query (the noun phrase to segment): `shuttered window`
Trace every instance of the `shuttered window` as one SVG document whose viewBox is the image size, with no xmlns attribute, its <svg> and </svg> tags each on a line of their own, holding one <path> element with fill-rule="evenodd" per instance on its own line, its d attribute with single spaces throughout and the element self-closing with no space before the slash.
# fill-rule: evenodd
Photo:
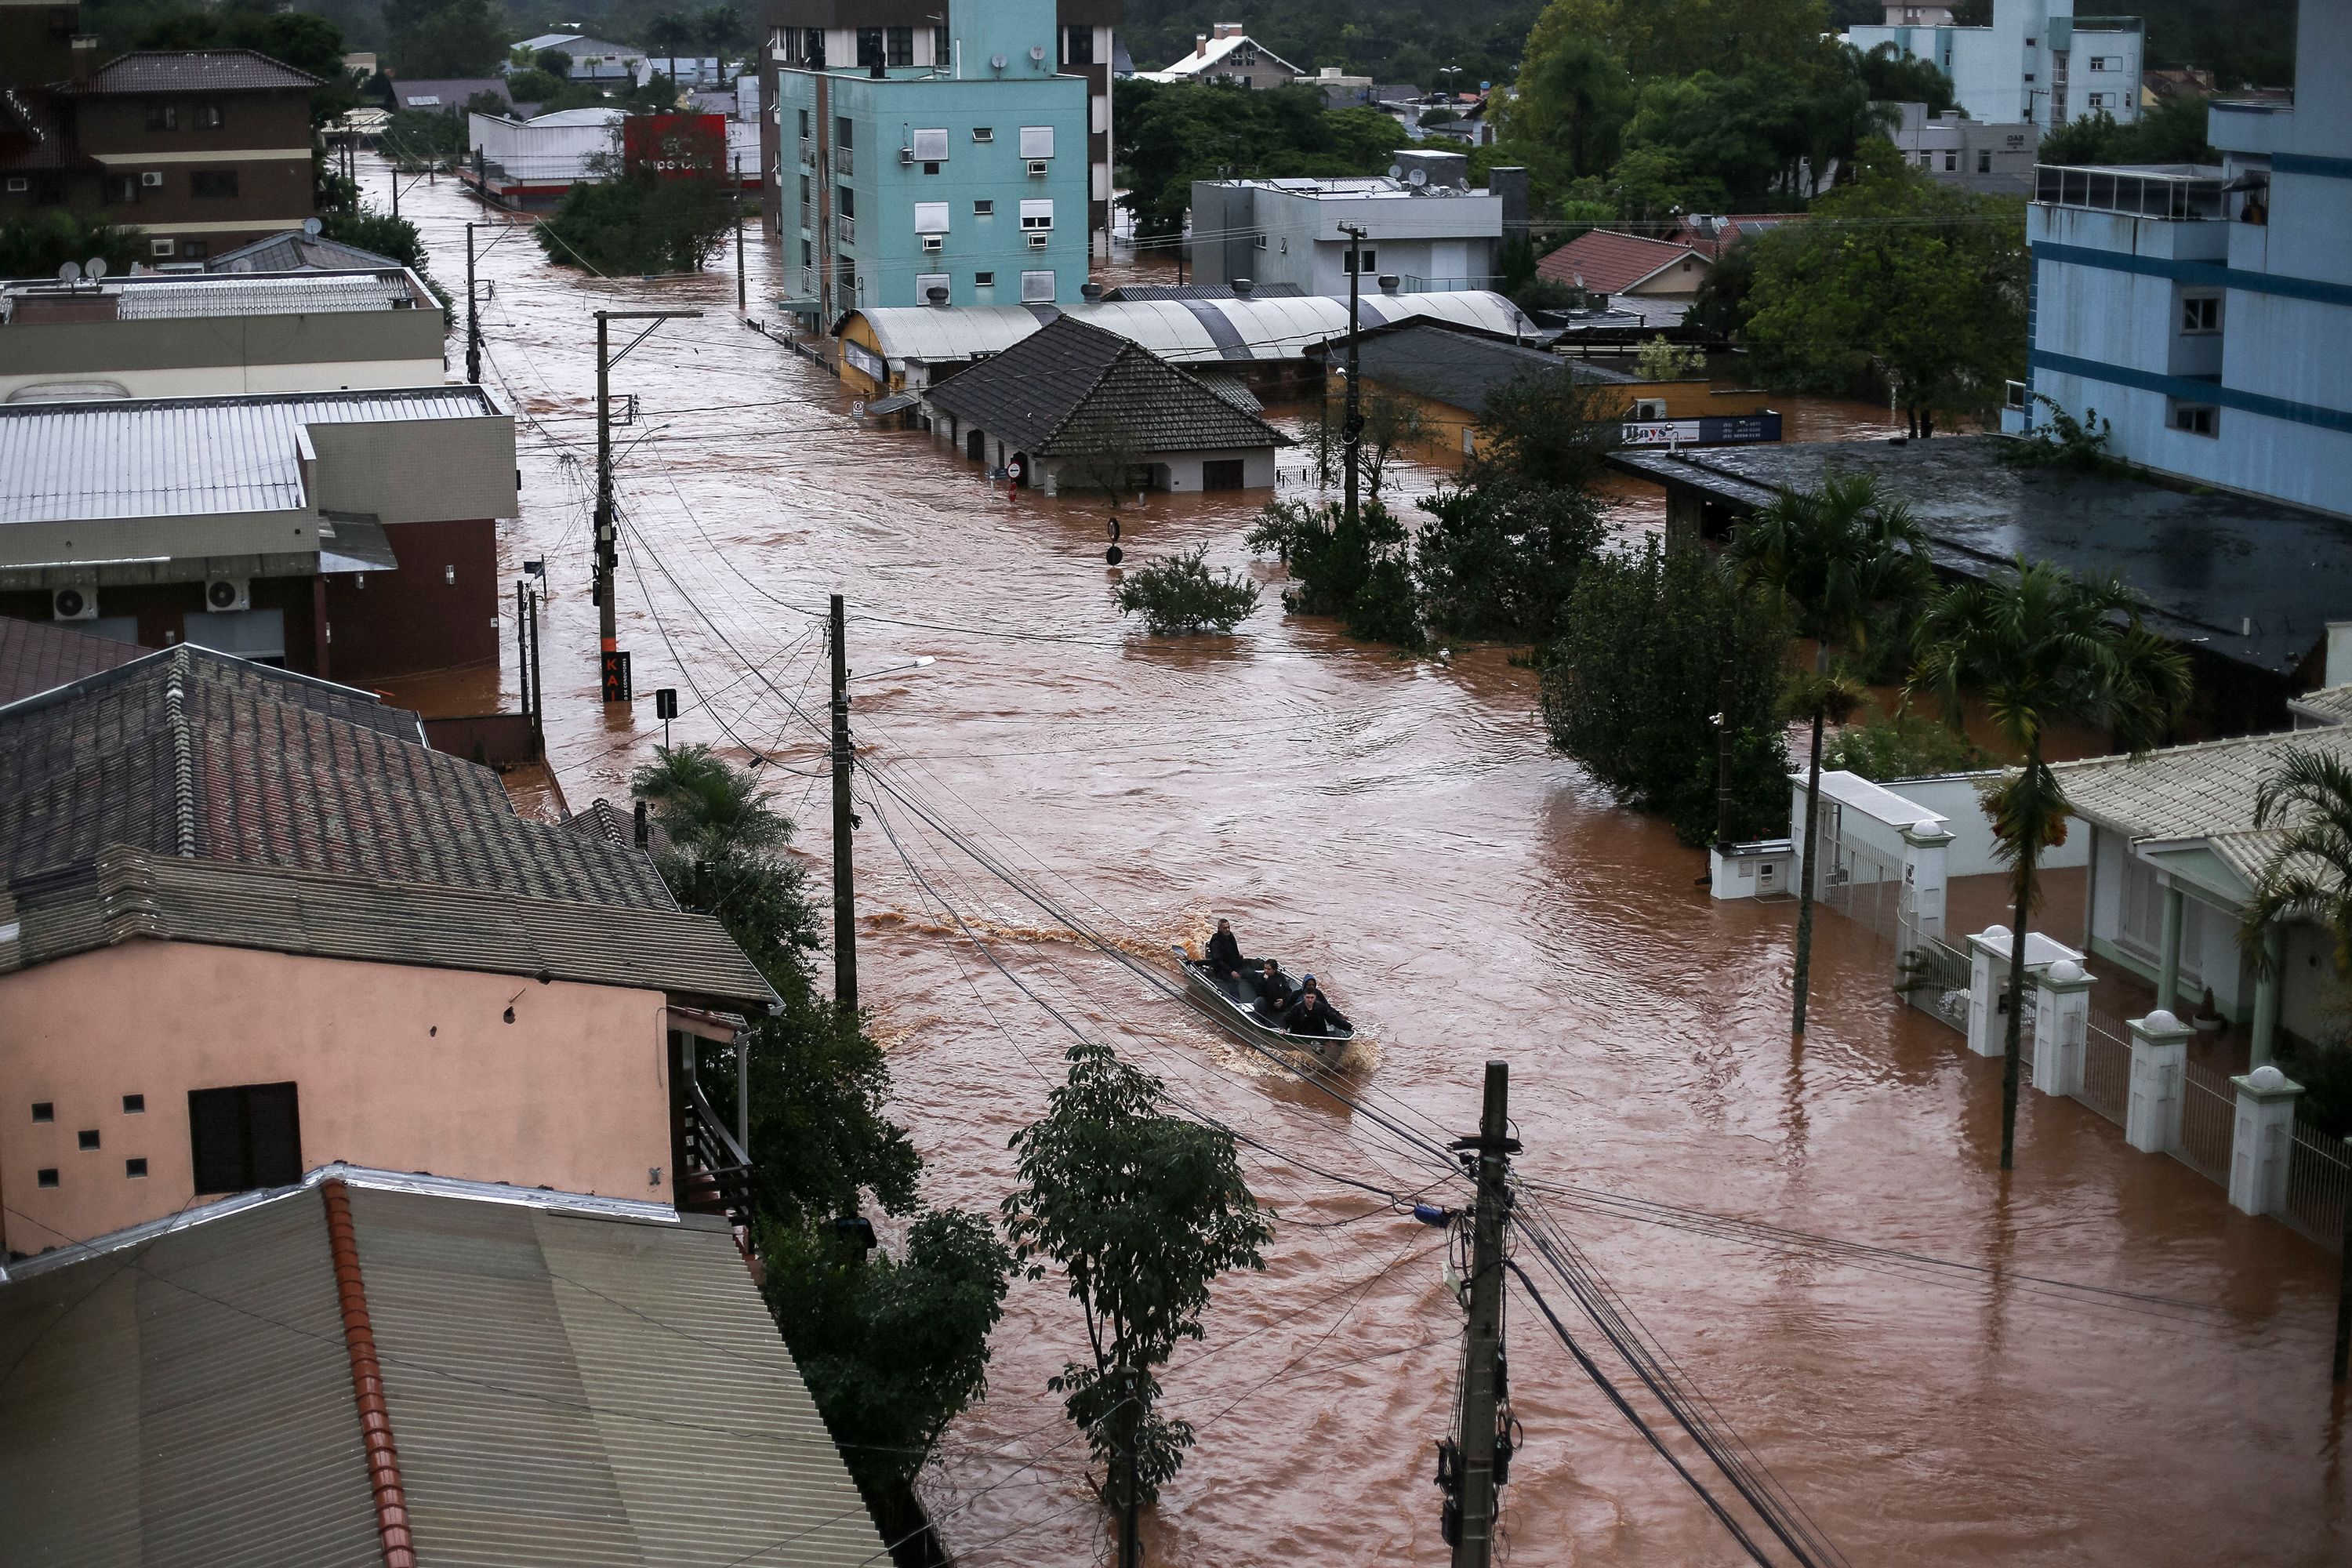
<svg viewBox="0 0 2352 1568">
<path fill-rule="evenodd" d="M 1024 126 L 1019 131 L 1019 154 L 1024 159 L 1045 159 L 1054 156 L 1054 128 L 1050 126 Z"/>
<path fill-rule="evenodd" d="M 942 162 L 949 158 L 949 132 L 944 129 L 917 129 L 912 133 L 912 149 L 915 161 L 926 163 Z"/>
<path fill-rule="evenodd" d="M 914 227 L 918 234 L 944 234 L 950 231 L 950 203 L 942 202 L 919 202 L 914 205 Z"/>
<path fill-rule="evenodd" d="M 232 1193 L 296 1183 L 302 1174 L 296 1084 L 286 1082 L 190 1091 L 189 1105 L 194 1184 L 197 1194 Z"/>
<path fill-rule="evenodd" d="M 1022 303 L 1050 303 L 1055 301 L 1056 274 L 1051 270 L 1029 270 L 1022 272 Z"/>
<path fill-rule="evenodd" d="M 1021 226 L 1024 229 L 1051 229 L 1054 222 L 1054 204 L 1051 198 L 1044 199 L 1024 199 L 1020 204 Z"/>
</svg>

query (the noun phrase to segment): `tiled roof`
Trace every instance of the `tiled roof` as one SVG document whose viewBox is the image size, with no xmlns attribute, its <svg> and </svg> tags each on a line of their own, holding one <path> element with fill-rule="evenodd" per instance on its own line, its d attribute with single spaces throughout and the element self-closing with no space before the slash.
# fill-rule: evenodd
<svg viewBox="0 0 2352 1568">
<path fill-rule="evenodd" d="M 12 1373 L 0 1419 L 11 1562 L 381 1564 L 385 1559 L 374 1479 L 402 1505 L 424 1563 L 764 1564 L 853 1568 L 888 1553 L 723 1222 L 653 1206 L 331 1166 L 297 1188 L 210 1205 L 170 1222 L 17 1264 L 0 1286 L 0 1365 Z M 370 1394 L 380 1387 L 390 1467 L 373 1471 L 355 1394 L 353 1328 L 373 1337 Z M 330 1233 L 331 1201 L 348 1219 Z"/>
<path fill-rule="evenodd" d="M 37 622 L 0 616 L 0 706 L 142 658 L 150 651 L 138 646 L 75 630 L 69 623 Z"/>
<path fill-rule="evenodd" d="M 0 168 L 9 171 L 100 167 L 96 160 L 80 151 L 49 94 L 35 89 L 0 89 Z"/>
<path fill-rule="evenodd" d="M 0 881 L 91 861 L 109 846 L 396 882 L 416 882 L 667 912 L 677 906 L 646 858 L 516 816 L 495 772 L 424 745 L 415 715 L 326 682 L 184 645 L 0 710 Z"/>
<path fill-rule="evenodd" d="M 1192 376 L 1118 335 L 1065 315 L 1005 350 L 932 387 L 925 395 L 933 405 L 1035 456 L 1058 456 L 1095 449 L 1109 437 L 1141 453 L 1265 447 L 1288 444 L 1287 438 L 1262 419 L 1241 410 Z"/>
<path fill-rule="evenodd" d="M 322 79 L 249 48 L 136 52 L 121 55 L 91 74 L 87 80 L 61 84 L 59 89 L 79 96 L 158 94 L 315 88 L 325 84 Z"/>
<path fill-rule="evenodd" d="M 1692 247 L 1657 239 L 1593 229 L 1545 256 L 1537 266 L 1538 277 L 1597 292 L 1616 294 L 1636 285 L 1682 259 L 1698 255 Z"/>
<path fill-rule="evenodd" d="M 19 880 L 0 891 L 0 973 L 134 940 L 181 941 L 367 962 L 502 973 L 656 991 L 694 1004 L 758 1013 L 778 1005 L 778 997 L 722 926 L 707 915 L 516 897 L 506 892 L 268 868 L 115 846 L 72 870 Z"/>
<path fill-rule="evenodd" d="M 2342 684 L 2317 689 L 2289 700 L 2288 706 L 2291 712 L 2322 725 L 2338 725 L 2352 723 L 2352 684 Z"/>
<path fill-rule="evenodd" d="M 397 259 L 337 241 L 294 231 L 268 237 L 208 259 L 205 270 L 215 273 L 265 273 L 306 270 L 342 270 L 391 268 L 404 266 Z"/>
<path fill-rule="evenodd" d="M 0 523 L 309 510 L 301 433 L 309 424 L 501 416 L 502 411 L 478 386 L 445 387 L 58 404 L 0 405 L 0 471 L 10 479 L 0 493 Z"/>
<path fill-rule="evenodd" d="M 1630 381 L 1620 374 L 1483 334 L 1421 321 L 1362 333 L 1357 350 L 1365 379 L 1477 415 L 1494 391 L 1523 374 L 1567 371 L 1580 381 Z M 1345 363 L 1345 340 L 1312 351 L 1318 358 L 1327 353 L 1333 363 Z"/>
<path fill-rule="evenodd" d="M 2235 738 L 2155 751 L 2136 761 L 2124 757 L 2095 758 L 2055 765 L 2068 798 L 2076 814 L 2133 838 L 2168 839 L 2200 837 L 2252 830 L 2255 798 L 2263 783 L 2276 773 L 2288 751 L 2315 750 L 2352 760 L 2352 728 L 2334 727 Z"/>
</svg>

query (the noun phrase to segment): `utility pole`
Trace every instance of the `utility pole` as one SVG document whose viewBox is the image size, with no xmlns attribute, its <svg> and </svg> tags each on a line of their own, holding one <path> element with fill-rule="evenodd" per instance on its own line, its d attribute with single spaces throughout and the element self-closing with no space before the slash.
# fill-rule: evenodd
<svg viewBox="0 0 2352 1568">
<path fill-rule="evenodd" d="M 627 700 L 626 667 L 618 649 L 614 581 L 617 555 L 610 436 L 610 369 L 669 319 L 700 318 L 699 310 L 595 311 L 597 340 L 596 397 L 597 465 L 594 520 L 594 597 L 599 609 L 600 673 L 604 701 L 611 703 Z M 609 352 L 608 324 L 614 320 L 643 320 L 649 324 L 616 354 Z"/>
<path fill-rule="evenodd" d="M 835 1000 L 840 1026 L 845 1035 L 856 1031 L 858 1002 L 854 900 L 853 814 L 850 780 L 852 759 L 849 722 L 848 668 L 845 655 L 844 599 L 836 593 L 830 599 L 831 690 Z"/>
<path fill-rule="evenodd" d="M 1475 1150 L 1477 1188 L 1473 1229 L 1473 1268 L 1469 1283 L 1468 1327 L 1461 1405 L 1459 1533 L 1453 1551 L 1452 1568 L 1490 1568 L 1496 1507 L 1497 1407 L 1502 1398 L 1500 1321 L 1503 1289 L 1503 1235 L 1508 1206 L 1508 1157 L 1520 1144 L 1507 1136 L 1507 1063 L 1492 1059 L 1486 1063 L 1483 1115 L 1478 1137 L 1455 1141 L 1455 1150 Z"/>
<path fill-rule="evenodd" d="M 479 384 L 480 376 L 481 338 L 477 300 L 475 231 L 478 224 L 469 220 L 467 224 L 467 368 L 468 384 Z"/>
<path fill-rule="evenodd" d="M 1139 1373 L 1133 1367 L 1121 1367 L 1116 1372 L 1122 1397 L 1119 1416 L 1124 1430 L 1123 1457 L 1124 1483 L 1121 1498 L 1120 1568 L 1140 1568 L 1139 1449 L 1142 1411 L 1139 1397 Z"/>
<path fill-rule="evenodd" d="M 747 310 L 744 238 L 740 197 L 740 163 L 739 154 L 734 161 L 734 175 L 731 192 L 736 206 L 735 244 L 739 316 Z"/>
<path fill-rule="evenodd" d="M 533 586 L 529 596 L 529 671 L 532 702 L 531 715 L 533 759 L 542 759 L 545 754 L 544 728 L 544 695 L 541 671 L 539 605 L 540 595 L 537 586 Z"/>
<path fill-rule="evenodd" d="M 1342 433 L 1345 466 L 1344 492 L 1344 517 L 1351 527 L 1358 521 L 1360 440 L 1362 424 L 1360 407 L 1359 324 L 1362 227 L 1342 225 L 1339 228 L 1349 237 L 1349 325 L 1345 414 Z"/>
<path fill-rule="evenodd" d="M 2352 1370 L 2352 1191 L 2347 1191 L 2344 1201 L 2343 1231 L 2339 1275 L 2339 1296 L 2333 1358 L 2333 1380 L 2339 1384 L 2346 1382 Z"/>
</svg>

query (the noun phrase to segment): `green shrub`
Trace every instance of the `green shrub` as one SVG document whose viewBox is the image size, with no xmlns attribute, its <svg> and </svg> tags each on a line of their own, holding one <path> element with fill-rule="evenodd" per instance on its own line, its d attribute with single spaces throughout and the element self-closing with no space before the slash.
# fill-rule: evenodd
<svg viewBox="0 0 2352 1568">
<path fill-rule="evenodd" d="M 1973 770 L 1990 764 L 1987 753 L 1946 724 L 1922 715 L 1900 712 L 1891 716 L 1874 716 L 1864 724 L 1842 730 L 1823 749 L 1823 770 L 1846 770 L 1875 782 Z"/>
<path fill-rule="evenodd" d="M 1536 645 L 1556 636 L 1561 615 L 1583 569 L 1595 556 L 1607 531 L 1598 500 L 1584 491 L 1550 486 L 1517 484 L 1496 476 L 1481 485 L 1444 488 L 1420 502 L 1432 518 L 1414 545 L 1413 571 L 1423 616 L 1431 626 L 1453 636 Z"/>
<path fill-rule="evenodd" d="M 126 273 L 146 256 L 145 236 L 141 229 L 103 223 L 88 223 L 61 208 L 0 222 L 0 279 L 54 277 L 65 262 L 86 263 L 94 258 L 104 258 L 112 272 Z"/>
<path fill-rule="evenodd" d="M 1195 546 L 1194 550 L 1145 564 L 1129 573 L 1116 589 L 1115 603 L 1122 615 L 1140 615 L 1153 635 L 1186 635 L 1210 630 L 1229 634 L 1256 606 L 1258 585 L 1235 573 L 1213 573 L 1204 565 L 1205 546 Z"/>
<path fill-rule="evenodd" d="M 1360 505 L 1356 521 L 1349 523 L 1340 504 L 1270 500 L 1246 541 L 1253 550 L 1276 555 L 1289 570 L 1295 584 L 1283 594 L 1284 605 L 1294 613 L 1339 616 L 1356 637 L 1418 649 L 1424 643 L 1409 561 L 1410 540 L 1404 525 L 1375 500 Z"/>
<path fill-rule="evenodd" d="M 603 184 L 574 184 L 557 211 L 534 226 L 533 235 L 551 260 L 560 265 L 586 268 L 604 275 L 642 275 L 699 270 L 715 252 L 732 226 L 738 204 L 723 180 L 701 176 L 664 177 L 640 167 Z"/>
</svg>

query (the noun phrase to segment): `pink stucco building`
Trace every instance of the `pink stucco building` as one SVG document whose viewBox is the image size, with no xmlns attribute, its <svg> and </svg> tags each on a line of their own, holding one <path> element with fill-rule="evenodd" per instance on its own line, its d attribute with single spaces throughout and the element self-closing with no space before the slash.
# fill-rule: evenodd
<svg viewBox="0 0 2352 1568">
<path fill-rule="evenodd" d="M 599 823 L 557 826 L 517 817 L 495 773 L 424 745 L 415 717 L 350 689 L 182 647 L 0 707 L 0 1187 L 6 1252 L 26 1255 L 156 1218 L 226 1192 L 282 1184 L 328 1161 L 614 1197 L 700 1205 L 715 1201 L 745 1161 L 693 1080 L 697 1044 L 774 1005 L 774 993 L 715 921 L 679 910 L 647 855 Z"/>
</svg>

